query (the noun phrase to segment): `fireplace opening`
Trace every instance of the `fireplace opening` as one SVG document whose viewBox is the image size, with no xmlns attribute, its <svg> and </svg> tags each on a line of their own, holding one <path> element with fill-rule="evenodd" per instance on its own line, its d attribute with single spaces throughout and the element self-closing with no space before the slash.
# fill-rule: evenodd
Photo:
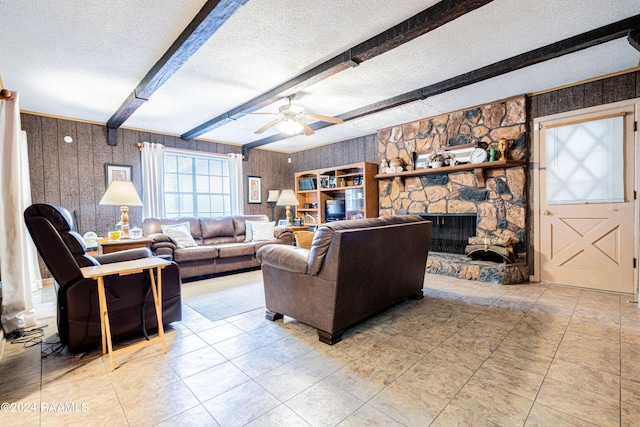
<svg viewBox="0 0 640 427">
<path fill-rule="evenodd" d="M 469 237 L 476 236 L 477 220 L 477 214 L 431 214 L 421 213 L 416 215 L 418 215 L 428 220 L 432 221 L 432 233 L 430 251 L 441 252 L 464 255 Z"/>
</svg>

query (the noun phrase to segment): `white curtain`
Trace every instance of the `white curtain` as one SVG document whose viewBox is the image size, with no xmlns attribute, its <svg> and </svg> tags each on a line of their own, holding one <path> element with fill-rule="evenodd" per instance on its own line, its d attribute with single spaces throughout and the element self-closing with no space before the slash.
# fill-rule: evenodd
<svg viewBox="0 0 640 427">
<path fill-rule="evenodd" d="M 242 154 L 229 153 L 230 163 L 229 161 L 230 169 L 230 184 L 232 197 L 231 200 L 231 215 L 244 215 L 244 196 L 243 183 Z"/>
<path fill-rule="evenodd" d="M 141 152 L 142 176 L 142 183 L 143 219 L 155 217 L 159 218 L 164 217 L 164 199 L 163 194 L 164 180 L 164 146 L 160 144 L 144 142 Z"/>
<path fill-rule="evenodd" d="M 2 285 L 2 327 L 6 333 L 36 325 L 36 316 L 31 293 L 41 285 L 41 280 L 35 247 L 29 235 L 23 220 L 23 212 L 31 204 L 30 183 L 26 134 L 21 130 L 18 95 L 15 91 L 12 100 L 0 100 L 0 237 L 0 270 Z"/>
</svg>

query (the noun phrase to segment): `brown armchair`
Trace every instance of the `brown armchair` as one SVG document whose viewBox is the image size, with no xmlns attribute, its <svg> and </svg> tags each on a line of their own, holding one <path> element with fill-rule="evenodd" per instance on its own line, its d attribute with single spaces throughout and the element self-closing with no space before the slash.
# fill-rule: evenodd
<svg viewBox="0 0 640 427">
<path fill-rule="evenodd" d="M 315 234 L 310 249 L 281 245 L 267 245 L 258 250 L 257 257 L 262 264 L 262 268 L 267 312 L 266 319 L 277 320 L 285 314 L 317 329 L 320 341 L 330 344 L 339 342 L 345 329 L 408 298 L 421 299 L 432 224 L 418 216 L 408 215 L 370 219 L 340 221 L 321 226 Z"/>
<path fill-rule="evenodd" d="M 33 204 L 25 210 L 24 215 L 26 226 L 41 256 L 55 280 L 55 287 L 57 298 L 57 322 L 61 343 L 74 353 L 85 351 L 100 347 L 101 339 L 97 285 L 96 280 L 83 278 L 80 268 L 95 265 L 142 258 L 152 256 L 147 248 L 127 250 L 93 257 L 86 253 L 86 246 L 81 236 L 72 230 L 72 217 L 65 208 L 49 204 Z M 150 283 L 148 272 L 123 276 L 105 276 L 105 286 L 113 341 L 145 333 L 157 327 L 157 323 L 152 296 L 149 291 Z M 173 263 L 162 270 L 162 290 L 163 324 L 181 320 L 181 280 L 178 266 Z"/>
</svg>

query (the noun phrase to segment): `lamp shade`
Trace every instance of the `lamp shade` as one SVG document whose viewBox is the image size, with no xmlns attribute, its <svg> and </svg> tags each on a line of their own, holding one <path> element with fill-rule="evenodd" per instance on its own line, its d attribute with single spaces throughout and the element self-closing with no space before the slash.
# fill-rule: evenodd
<svg viewBox="0 0 640 427">
<path fill-rule="evenodd" d="M 99 203 L 101 205 L 132 206 L 143 206 L 141 199 L 140 199 L 132 181 L 116 180 L 111 183 Z"/>
<path fill-rule="evenodd" d="M 268 190 L 267 202 L 277 202 L 279 198 L 280 194 L 280 191 L 278 190 Z"/>
<path fill-rule="evenodd" d="M 286 189 L 281 191 L 281 193 L 276 204 L 278 206 L 297 206 L 299 203 L 295 194 L 293 190 L 291 189 Z"/>
</svg>

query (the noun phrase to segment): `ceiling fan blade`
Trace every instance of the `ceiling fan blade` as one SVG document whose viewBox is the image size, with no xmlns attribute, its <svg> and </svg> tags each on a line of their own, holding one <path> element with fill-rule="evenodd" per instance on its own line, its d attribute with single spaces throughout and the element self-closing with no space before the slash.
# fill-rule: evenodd
<svg viewBox="0 0 640 427">
<path fill-rule="evenodd" d="M 259 134 L 274 126 L 280 122 L 281 120 L 280 118 L 276 118 L 259 129 L 255 131 L 255 134 Z"/>
<path fill-rule="evenodd" d="M 308 136 L 313 134 L 315 133 L 313 129 L 306 124 L 302 119 L 296 119 L 296 123 L 297 121 L 301 126 L 302 124 L 304 134 Z"/>
<path fill-rule="evenodd" d="M 319 115 L 315 114 L 308 114 L 308 113 L 304 115 L 308 118 L 321 121 L 329 122 L 337 124 L 341 124 L 343 123 L 343 119 L 335 117 Z"/>
</svg>

